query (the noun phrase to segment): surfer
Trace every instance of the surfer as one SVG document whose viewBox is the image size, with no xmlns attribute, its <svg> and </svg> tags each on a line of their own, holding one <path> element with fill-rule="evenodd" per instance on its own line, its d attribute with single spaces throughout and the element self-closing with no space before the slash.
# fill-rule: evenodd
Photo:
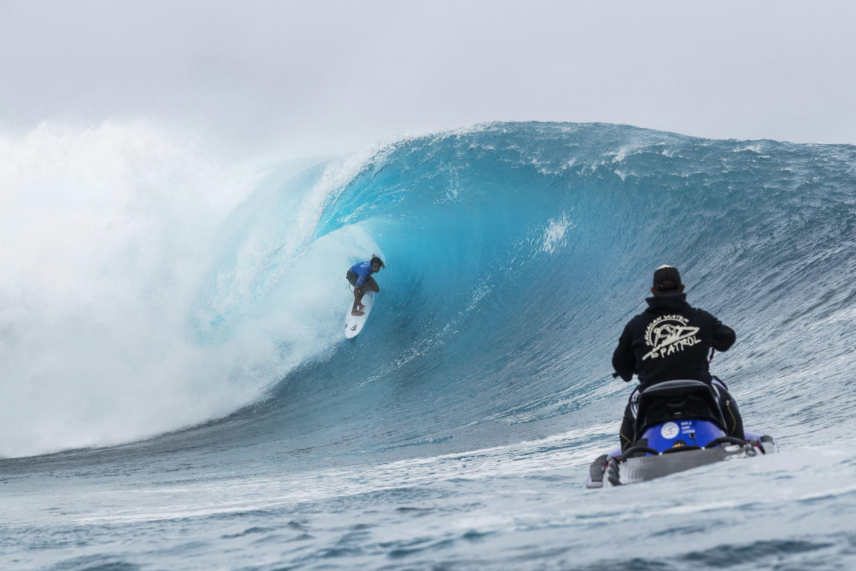
<svg viewBox="0 0 856 571">
<path fill-rule="evenodd" d="M 712 348 L 726 352 L 736 340 L 735 332 L 712 315 L 688 304 L 679 272 L 673 266 L 663 265 L 655 271 L 651 291 L 653 297 L 645 299 L 649 306 L 644 312 L 636 316 L 626 325 L 613 356 L 612 364 L 616 372 L 626 383 L 636 374 L 641 385 L 632 393 L 625 411 L 620 433 L 622 450 L 626 450 L 633 442 L 638 397 L 640 390 L 660 382 L 672 380 L 698 380 L 712 385 L 717 395 L 727 426 L 723 427 L 729 436 L 744 439 L 742 419 L 735 401 L 722 381 L 710 375 L 708 355 Z"/>
<path fill-rule="evenodd" d="M 356 316 L 360 316 L 364 314 L 363 310 L 365 306 L 360 302 L 367 291 L 379 292 L 379 286 L 371 275 L 378 272 L 382 268 L 386 268 L 383 262 L 378 256 L 373 256 L 371 260 L 362 262 L 355 265 L 350 268 L 346 275 L 347 280 L 354 288 L 354 303 L 352 308 L 351 315 Z"/>
</svg>

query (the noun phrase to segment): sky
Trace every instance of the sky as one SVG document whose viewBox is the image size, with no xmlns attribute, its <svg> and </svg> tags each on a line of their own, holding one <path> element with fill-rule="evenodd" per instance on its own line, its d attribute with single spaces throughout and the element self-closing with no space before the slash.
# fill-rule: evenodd
<svg viewBox="0 0 856 571">
<path fill-rule="evenodd" d="M 620 123 L 705 137 L 856 144 L 856 3 L 849 0 L 803 1 L 520 1 L 290 1 L 149 0 L 145 1 L 7 0 L 0 4 L 0 135 L 19 136 L 43 123 L 76 127 L 143 120 L 174 129 L 241 156 L 274 151 L 285 158 L 346 153 L 394 136 L 458 128 L 489 121 L 551 121 Z"/>
</svg>

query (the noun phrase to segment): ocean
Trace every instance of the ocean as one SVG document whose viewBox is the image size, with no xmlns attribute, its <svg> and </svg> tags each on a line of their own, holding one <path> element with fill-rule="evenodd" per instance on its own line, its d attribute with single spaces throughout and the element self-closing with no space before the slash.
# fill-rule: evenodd
<svg viewBox="0 0 856 571">
<path fill-rule="evenodd" d="M 0 140 L 0 569 L 62 571 L 211 570 L 278 571 L 297 569 L 515 570 L 856 569 L 856 398 L 852 386 L 856 329 L 856 147 L 770 141 L 711 140 L 612 124 L 490 123 L 461 130 L 389 140 L 349 156 L 255 167 L 222 165 L 149 125 L 107 125 L 79 133 L 44 127 L 24 138 Z M 692 305 L 708 310 L 737 331 L 737 343 L 710 365 L 738 400 L 746 427 L 775 435 L 782 453 L 723 463 L 632 486 L 588 491 L 584 485 L 590 461 L 618 444 L 619 420 L 633 385 L 612 378 L 611 356 L 626 321 L 644 309 L 653 270 L 663 263 L 679 267 Z M 362 334 L 348 342 L 342 327 L 352 299 L 344 273 L 374 253 L 384 259 L 374 309 Z"/>
</svg>

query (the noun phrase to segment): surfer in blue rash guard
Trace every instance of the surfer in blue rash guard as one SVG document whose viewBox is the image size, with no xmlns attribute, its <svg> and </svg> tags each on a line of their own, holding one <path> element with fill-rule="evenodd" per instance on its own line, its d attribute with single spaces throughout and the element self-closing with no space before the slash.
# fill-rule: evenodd
<svg viewBox="0 0 856 571">
<path fill-rule="evenodd" d="M 373 255 L 372 259 L 356 264 L 349 269 L 346 275 L 346 279 L 354 288 L 354 303 L 352 309 L 351 314 L 355 316 L 360 316 L 364 314 L 363 310 L 364 306 L 361 302 L 362 298 L 367 291 L 379 292 L 379 287 L 375 280 L 371 276 L 385 266 L 382 260 L 378 257 Z"/>
</svg>

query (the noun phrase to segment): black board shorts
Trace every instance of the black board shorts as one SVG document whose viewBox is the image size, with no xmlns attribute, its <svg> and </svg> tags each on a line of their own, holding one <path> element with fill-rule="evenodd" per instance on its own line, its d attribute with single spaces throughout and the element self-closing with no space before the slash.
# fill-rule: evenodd
<svg viewBox="0 0 856 571">
<path fill-rule="evenodd" d="M 356 283 L 359 278 L 359 275 L 349 270 L 347 271 L 346 278 L 352 286 L 356 287 Z M 374 279 L 370 276 L 366 281 L 363 287 L 369 284 L 374 282 Z"/>
</svg>

